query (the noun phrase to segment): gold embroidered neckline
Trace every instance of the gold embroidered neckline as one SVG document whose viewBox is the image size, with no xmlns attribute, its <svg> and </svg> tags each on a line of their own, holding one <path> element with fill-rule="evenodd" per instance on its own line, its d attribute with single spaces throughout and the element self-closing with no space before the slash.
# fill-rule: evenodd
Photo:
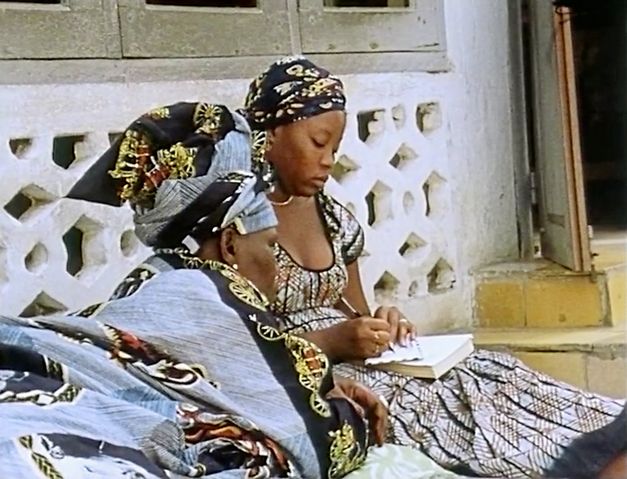
<svg viewBox="0 0 627 479">
<path fill-rule="evenodd" d="M 218 272 L 231 281 L 229 287 L 234 294 L 241 300 L 259 309 L 265 310 L 270 303 L 264 293 L 259 290 L 255 284 L 229 265 L 220 261 L 200 258 L 191 253 L 186 247 L 178 247 L 176 248 L 163 248 L 156 250 L 156 254 L 171 254 L 181 258 L 186 269 L 206 269 Z"/>
</svg>

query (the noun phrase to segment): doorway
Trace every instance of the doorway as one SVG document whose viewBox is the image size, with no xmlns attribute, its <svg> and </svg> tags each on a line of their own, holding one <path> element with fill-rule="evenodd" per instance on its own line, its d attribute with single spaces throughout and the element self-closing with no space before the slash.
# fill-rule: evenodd
<svg viewBox="0 0 627 479">
<path fill-rule="evenodd" d="M 532 101 L 528 102 L 530 168 L 534 173 L 538 203 L 534 212 L 534 224 L 540 240 L 540 255 L 574 270 L 587 272 L 592 268 L 590 238 L 593 245 L 609 236 L 627 244 L 627 95 L 627 50 L 626 46 L 627 4 L 624 0 L 552 0 L 522 0 L 523 13 L 522 34 L 525 56 L 525 82 Z"/>
<path fill-rule="evenodd" d="M 586 197 L 586 207 L 589 224 L 594 227 L 595 235 L 607 231 L 627 231 L 627 30 L 627 3 L 623 0 L 602 2 L 581 2 L 572 12 L 573 45 L 580 117 L 580 136 Z"/>
</svg>

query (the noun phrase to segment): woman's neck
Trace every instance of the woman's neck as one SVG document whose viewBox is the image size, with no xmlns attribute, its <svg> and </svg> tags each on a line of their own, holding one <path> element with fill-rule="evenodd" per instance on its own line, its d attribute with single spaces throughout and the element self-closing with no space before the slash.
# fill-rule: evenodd
<svg viewBox="0 0 627 479">
<path fill-rule="evenodd" d="M 268 197 L 272 203 L 283 203 L 289 201 L 294 196 L 285 192 L 283 188 L 280 183 L 276 182 L 273 189 L 271 193 L 268 194 Z"/>
<path fill-rule="evenodd" d="M 274 188 L 272 192 L 267 195 L 270 201 L 274 207 L 285 207 L 289 205 L 303 205 L 311 201 L 312 201 L 313 197 L 306 197 L 293 195 L 286 193 L 282 186 L 278 182 L 274 184 Z"/>
<path fill-rule="evenodd" d="M 203 260 L 211 260 L 216 261 L 223 262 L 220 252 L 218 240 L 212 238 L 212 239 L 207 240 L 200 244 L 198 250 L 193 254 Z"/>
</svg>

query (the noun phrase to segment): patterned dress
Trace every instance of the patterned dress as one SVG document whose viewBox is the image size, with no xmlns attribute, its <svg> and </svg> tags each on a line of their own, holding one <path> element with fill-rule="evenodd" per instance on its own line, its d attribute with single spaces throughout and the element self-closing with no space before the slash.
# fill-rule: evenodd
<svg viewBox="0 0 627 479">
<path fill-rule="evenodd" d="M 548 468 L 574 438 L 611 422 L 623 409 L 623 402 L 583 391 L 530 369 L 517 359 L 507 354 L 479 350 L 438 380 L 420 379 L 348 364 L 337 365 L 335 371 L 362 382 L 387 399 L 391 418 L 388 441 L 398 444 L 419 447 L 438 463 L 446 468 L 470 475 L 519 478 L 537 475 Z M 334 254 L 334 263 L 326 270 L 310 271 L 296 263 L 284 249 L 277 247 L 276 255 L 279 266 L 279 292 L 273 308 L 286 331 L 301 332 L 326 328 L 346 319 L 343 313 L 334 308 L 347 282 L 346 264 L 356 260 L 363 249 L 363 232 L 351 213 L 330 197 L 322 194 L 317 197 Z"/>
</svg>

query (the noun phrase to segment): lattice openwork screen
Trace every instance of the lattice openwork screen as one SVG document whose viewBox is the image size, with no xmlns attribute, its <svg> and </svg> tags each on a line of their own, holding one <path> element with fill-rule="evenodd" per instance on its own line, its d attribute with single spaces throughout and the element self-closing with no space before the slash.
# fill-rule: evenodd
<svg viewBox="0 0 627 479">
<path fill-rule="evenodd" d="M 51 132 L 45 135 L 2 138 L 0 146 L 0 312 L 30 316 L 76 308 L 108 296 L 115 283 L 137 263 L 146 252 L 137 240 L 132 230 L 131 212 L 125 208 L 112 208 L 62 198 L 85 170 L 109 145 L 109 132 L 92 132 L 86 123 L 85 130 L 78 132 Z"/>
<path fill-rule="evenodd" d="M 435 99 L 415 100 L 407 96 L 387 98 L 353 95 L 351 99 L 346 135 L 339 153 L 328 190 L 353 211 L 364 228 L 366 235 L 366 251 L 360 266 L 367 295 L 378 302 L 392 301 L 398 303 L 415 297 L 444 292 L 453 288 L 456 277 L 452 249 L 446 232 L 450 230 L 450 194 L 446 156 L 446 134 L 441 101 Z"/>
<path fill-rule="evenodd" d="M 86 203 L 62 198 L 88 167 L 109 145 L 112 138 L 137 115 L 158 105 L 193 98 L 211 101 L 208 91 L 227 104 L 235 104 L 243 95 L 246 82 L 220 83 L 202 82 L 192 87 L 166 84 L 124 87 L 92 86 L 87 92 L 80 86 L 46 89 L 28 97 L 32 105 L 14 109 L 18 116 L 0 122 L 0 313 L 29 315 L 79 308 L 106 298 L 120 279 L 149 253 L 133 235 L 131 210 Z M 447 158 L 446 106 L 439 95 L 421 95 L 419 87 L 400 93 L 367 88 L 367 80 L 348 82 L 349 111 L 347 129 L 328 190 L 353 211 L 364 227 L 366 235 L 366 252 L 361 264 L 364 287 L 370 300 L 402 302 L 447 291 L 454 287 L 456 275 L 450 221 L 451 196 Z"/>
</svg>

